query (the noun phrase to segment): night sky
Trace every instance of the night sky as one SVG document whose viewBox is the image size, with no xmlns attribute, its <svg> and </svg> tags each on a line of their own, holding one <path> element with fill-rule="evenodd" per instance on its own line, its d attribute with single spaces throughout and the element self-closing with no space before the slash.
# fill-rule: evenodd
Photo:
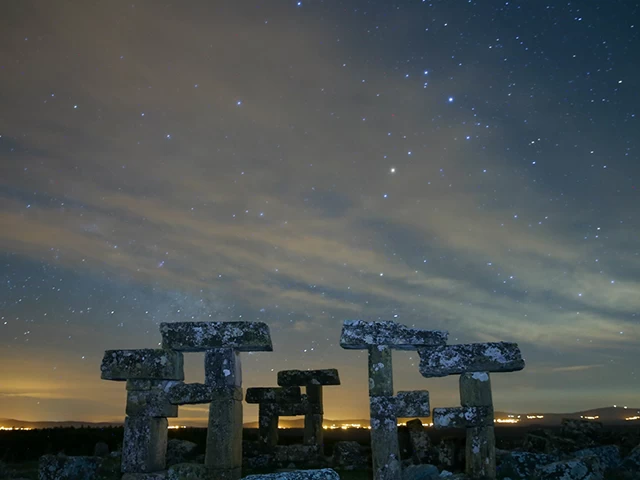
<svg viewBox="0 0 640 480">
<path fill-rule="evenodd" d="M 275 352 L 243 354 L 244 387 L 275 385 L 278 369 L 338 368 L 344 385 L 325 389 L 326 419 L 368 417 L 366 353 L 339 348 L 340 327 L 345 319 L 394 320 L 417 327 L 449 330 L 450 342 L 517 341 L 528 364 L 522 372 L 492 375 L 495 409 L 522 412 L 566 412 L 617 404 L 638 407 L 640 347 L 640 70 L 640 3 L 622 0 L 569 2 L 493 1 L 230 0 L 162 2 L 4 0 L 0 12 L 0 417 L 30 420 L 123 420 L 125 384 L 100 380 L 99 364 L 105 349 L 157 347 L 160 322 L 198 320 L 262 320 L 270 325 Z M 416 353 L 394 353 L 395 390 L 429 389 L 433 406 L 458 406 L 457 377 L 428 381 L 418 374 Z M 203 382 L 203 355 L 188 354 L 186 381 Z M 207 406 L 181 407 L 181 421 L 206 417 Z M 245 419 L 255 420 L 256 406 L 245 406 Z"/>
</svg>

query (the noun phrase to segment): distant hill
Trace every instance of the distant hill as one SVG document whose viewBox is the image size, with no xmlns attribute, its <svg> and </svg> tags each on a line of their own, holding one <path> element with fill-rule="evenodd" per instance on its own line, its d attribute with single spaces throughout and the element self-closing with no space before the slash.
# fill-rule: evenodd
<svg viewBox="0 0 640 480">
<path fill-rule="evenodd" d="M 600 422 L 606 425 L 618 424 L 635 425 L 640 425 L 640 408 L 628 408 L 612 406 L 570 413 L 521 413 L 495 412 L 495 418 L 501 420 L 509 420 L 515 423 L 509 423 L 497 422 L 496 425 L 508 425 L 527 426 L 538 425 L 543 427 L 560 425 L 563 418 L 586 419 Z M 99 423 L 80 421 L 48 421 L 34 422 L 11 419 L 0 419 L 0 427 L 11 428 L 29 428 L 38 429 L 62 427 L 72 427 L 76 428 L 85 427 L 99 428 L 103 427 L 122 426 L 122 423 L 114 422 L 105 422 Z M 369 419 L 353 419 L 333 420 L 324 418 L 324 426 L 359 425 L 366 429 L 369 425 Z M 304 428 L 304 417 L 291 418 L 281 419 L 280 426 L 286 428 Z M 258 421 L 244 423 L 244 428 L 258 428 Z M 422 418 L 422 423 L 429 423 L 431 418 Z M 187 425 L 195 427 L 205 427 L 204 423 L 199 425 L 195 424 Z M 637 417 L 634 421 L 625 419 Z M 180 419 L 175 419 L 173 423 L 178 423 Z"/>
</svg>

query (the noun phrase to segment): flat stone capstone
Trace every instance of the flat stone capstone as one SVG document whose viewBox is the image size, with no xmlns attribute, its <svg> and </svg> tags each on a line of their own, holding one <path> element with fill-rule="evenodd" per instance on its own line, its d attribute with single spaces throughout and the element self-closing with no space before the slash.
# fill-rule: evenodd
<svg viewBox="0 0 640 480">
<path fill-rule="evenodd" d="M 183 361 L 183 355 L 178 352 L 160 349 L 138 349 L 134 350 L 106 350 L 101 365 L 101 378 L 105 380 L 120 381 L 142 379 L 184 380 Z"/>
<path fill-rule="evenodd" d="M 522 370 L 525 364 L 517 343 L 501 342 L 490 342 L 488 343 L 460 344 L 427 348 L 418 348 L 420 359 L 419 371 L 425 377 L 439 377 L 470 372 L 510 372 Z"/>
<path fill-rule="evenodd" d="M 398 350 L 413 350 L 421 346 L 436 346 L 445 344 L 449 333 L 444 331 L 411 328 L 393 321 L 369 322 L 358 320 L 348 320 L 344 322 L 340 342 L 340 346 L 345 349 L 366 349 L 377 346 L 386 346 Z"/>
<path fill-rule="evenodd" d="M 212 349 L 221 348 L 230 349 L 241 352 L 273 351 L 268 325 L 262 322 L 175 322 L 173 323 L 161 323 L 160 328 L 163 348 L 184 352 L 201 352 Z"/>
<path fill-rule="evenodd" d="M 340 379 L 337 369 L 321 369 L 317 370 L 289 370 L 279 371 L 277 375 L 277 384 L 284 387 L 291 386 L 324 385 L 340 385 Z"/>
</svg>

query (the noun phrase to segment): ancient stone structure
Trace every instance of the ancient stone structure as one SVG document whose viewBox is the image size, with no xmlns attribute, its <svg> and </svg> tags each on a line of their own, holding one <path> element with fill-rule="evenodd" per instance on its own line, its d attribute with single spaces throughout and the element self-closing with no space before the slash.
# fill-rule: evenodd
<svg viewBox="0 0 640 480">
<path fill-rule="evenodd" d="M 320 448 L 323 444 L 323 417 L 324 413 L 323 400 L 323 386 L 333 386 L 340 385 L 340 381 L 337 369 L 322 369 L 320 370 L 286 370 L 278 372 L 277 380 L 279 385 L 283 387 L 305 387 L 306 403 L 304 430 L 304 438 L 303 443 L 306 445 L 316 445 Z"/>
<path fill-rule="evenodd" d="M 461 407 L 437 408 L 433 410 L 433 420 L 435 428 L 466 428 L 465 468 L 466 472 L 471 478 L 495 478 L 496 474 L 494 423 L 494 414 L 489 372 L 510 372 L 524 369 L 524 360 L 516 343 L 498 342 L 418 348 L 420 359 L 419 372 L 426 378 L 439 377 L 456 374 L 460 374 L 460 399 Z"/>
<path fill-rule="evenodd" d="M 340 342 L 341 348 L 368 350 L 368 358 L 371 437 L 374 480 L 401 480 L 401 468 L 397 429 L 397 417 L 430 417 L 429 393 L 425 391 L 400 392 L 394 397 L 393 384 L 392 350 L 415 350 L 420 347 L 445 345 L 448 332 L 424 330 L 410 328 L 392 321 L 380 322 L 344 321 Z"/>
<path fill-rule="evenodd" d="M 246 402 L 250 404 L 259 404 L 259 435 L 261 444 L 268 450 L 273 449 L 278 443 L 278 424 L 280 415 L 298 415 L 305 414 L 307 409 L 305 404 L 303 404 L 303 398 L 299 387 L 255 387 L 247 389 Z"/>
<path fill-rule="evenodd" d="M 461 407 L 434 409 L 434 426 L 439 427 L 458 427 L 467 429 L 466 460 L 466 472 L 472 478 L 495 478 L 495 443 L 493 429 L 493 406 L 488 372 L 511 372 L 525 367 L 517 344 L 503 342 L 462 345 L 446 345 L 448 332 L 410 328 L 392 321 L 379 322 L 345 321 L 340 342 L 344 349 L 368 349 L 371 434 L 374 480 L 401 480 L 402 476 L 397 433 L 397 417 L 421 417 L 430 416 L 428 391 L 399 392 L 393 396 L 392 350 L 417 350 L 420 357 L 420 373 L 427 378 L 461 374 L 460 383 Z"/>
<path fill-rule="evenodd" d="M 259 322 L 183 322 L 161 324 L 162 349 L 114 350 L 105 352 L 101 367 L 103 380 L 127 381 L 127 406 L 122 457 L 122 472 L 126 474 L 149 474 L 165 470 L 168 417 L 177 417 L 178 405 L 204 403 L 210 404 L 205 463 L 208 475 L 224 480 L 237 480 L 241 478 L 242 453 L 242 379 L 239 352 L 273 351 L 268 326 Z M 205 352 L 205 384 L 184 384 L 183 352 Z"/>
</svg>

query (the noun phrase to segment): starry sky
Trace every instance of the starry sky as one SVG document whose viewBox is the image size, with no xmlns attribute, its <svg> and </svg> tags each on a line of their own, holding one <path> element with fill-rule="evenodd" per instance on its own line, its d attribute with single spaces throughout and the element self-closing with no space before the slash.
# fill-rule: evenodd
<svg viewBox="0 0 640 480">
<path fill-rule="evenodd" d="M 528 364 L 522 372 L 492 375 L 495 408 L 519 412 L 567 412 L 616 404 L 638 406 L 640 345 L 640 83 L 636 53 L 640 50 L 639 3 L 631 1 L 542 2 L 478 0 L 419 1 L 247 0 L 160 2 L 5 0 L 0 9 L 0 417 L 33 420 L 123 420 L 125 384 L 100 380 L 99 365 L 104 349 L 157 347 L 160 322 L 198 320 L 268 322 L 274 345 L 273 353 L 243 354 L 244 387 L 275 385 L 278 369 L 338 368 L 344 385 L 324 390 L 327 419 L 368 417 L 366 353 L 340 349 L 338 341 L 344 319 L 393 320 L 417 327 L 449 330 L 451 342 L 516 341 Z M 433 406 L 458 406 L 457 378 L 426 380 L 418 374 L 416 353 L 399 351 L 394 356 L 395 390 L 429 389 Z M 203 354 L 186 357 L 186 381 L 203 382 Z M 207 406 L 182 407 L 179 422 L 205 419 Z M 245 419 L 255 420 L 256 406 L 245 406 Z"/>
</svg>

